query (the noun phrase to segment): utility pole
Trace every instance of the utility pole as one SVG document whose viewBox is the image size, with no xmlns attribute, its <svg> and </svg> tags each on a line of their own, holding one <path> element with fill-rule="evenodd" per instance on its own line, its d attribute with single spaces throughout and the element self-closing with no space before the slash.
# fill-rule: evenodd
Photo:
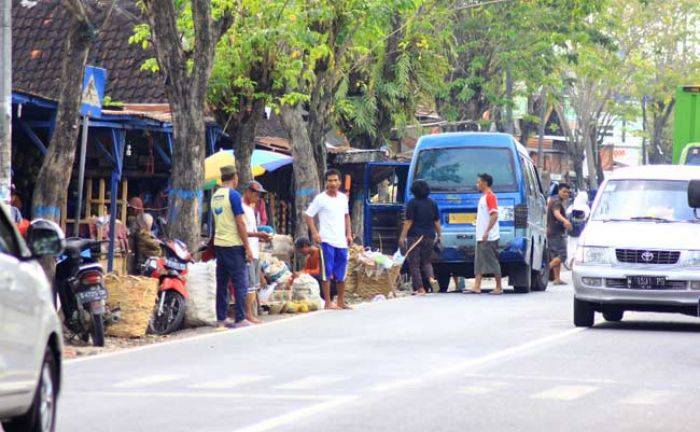
<svg viewBox="0 0 700 432">
<path fill-rule="evenodd" d="M 0 49 L 0 162 L 0 202 L 10 202 L 11 171 L 11 157 L 12 153 L 11 134 L 12 92 L 12 67 L 11 20 L 12 0 L 2 0 L 2 5 L 0 11 Z"/>
</svg>

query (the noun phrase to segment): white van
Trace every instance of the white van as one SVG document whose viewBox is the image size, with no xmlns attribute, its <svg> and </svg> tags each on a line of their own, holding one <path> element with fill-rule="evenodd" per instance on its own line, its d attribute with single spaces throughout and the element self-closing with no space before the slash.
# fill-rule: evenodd
<svg viewBox="0 0 700 432">
<path fill-rule="evenodd" d="M 625 311 L 677 312 L 697 316 L 700 296 L 700 221 L 691 205 L 689 189 L 690 180 L 700 179 L 700 167 L 659 165 L 628 168 L 617 171 L 603 183 L 594 202 L 590 219 L 579 241 L 573 269 L 574 291 L 574 325 L 587 328 L 594 324 L 594 312 L 601 312 L 606 321 L 620 321 Z"/>
</svg>

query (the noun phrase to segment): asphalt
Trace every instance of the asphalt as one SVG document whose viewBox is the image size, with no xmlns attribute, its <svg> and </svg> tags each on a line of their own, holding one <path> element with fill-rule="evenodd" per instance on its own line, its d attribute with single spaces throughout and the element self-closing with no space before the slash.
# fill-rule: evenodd
<svg viewBox="0 0 700 432">
<path fill-rule="evenodd" d="M 579 330 L 572 326 L 572 288 L 552 287 L 548 292 L 506 296 L 447 294 L 370 303 L 353 311 L 315 313 L 252 328 L 217 333 L 65 363 L 65 386 L 59 406 L 59 431 L 200 431 L 204 432 L 317 431 L 645 431 L 694 430 L 700 418 L 700 319 L 678 315 L 628 314 L 621 323 L 605 323 L 598 314 L 596 328 Z"/>
</svg>

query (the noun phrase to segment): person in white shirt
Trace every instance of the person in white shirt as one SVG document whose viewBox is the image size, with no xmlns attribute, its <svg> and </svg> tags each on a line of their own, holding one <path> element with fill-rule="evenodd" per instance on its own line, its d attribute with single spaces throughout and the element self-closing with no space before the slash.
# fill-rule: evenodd
<svg viewBox="0 0 700 432">
<path fill-rule="evenodd" d="M 262 195 L 268 193 L 258 181 L 251 181 L 245 185 L 243 200 L 243 208 L 250 248 L 253 256 L 252 262 L 248 263 L 247 267 L 248 277 L 248 287 L 246 315 L 246 319 L 252 323 L 257 324 L 261 323 L 254 312 L 257 293 L 260 288 L 261 280 L 260 275 L 261 271 L 260 264 L 260 240 L 265 241 L 270 241 L 271 237 L 268 233 L 258 232 L 256 215 L 254 210 Z"/>
<path fill-rule="evenodd" d="M 474 287 L 465 292 L 475 294 L 481 294 L 481 283 L 483 275 L 494 275 L 496 282 L 496 288 L 490 293 L 497 295 L 502 294 L 502 282 L 498 248 L 500 236 L 498 220 L 498 204 L 497 199 L 491 188 L 493 181 L 493 177 L 486 173 L 478 175 L 477 188 L 482 194 L 478 206 L 476 222 L 476 250 L 474 267 L 475 275 Z"/>
<path fill-rule="evenodd" d="M 353 241 L 347 196 L 340 192 L 341 177 L 340 172 L 334 169 L 330 169 L 325 173 L 326 190 L 315 197 L 306 212 L 306 219 L 313 241 L 321 246 L 323 263 L 321 267 L 322 289 L 326 309 L 351 309 L 345 303 L 345 283 L 348 258 L 348 248 Z M 337 291 L 337 305 L 333 303 L 330 293 L 330 279 L 335 280 Z M 319 227 L 318 229 L 315 220 L 318 215 Z"/>
</svg>

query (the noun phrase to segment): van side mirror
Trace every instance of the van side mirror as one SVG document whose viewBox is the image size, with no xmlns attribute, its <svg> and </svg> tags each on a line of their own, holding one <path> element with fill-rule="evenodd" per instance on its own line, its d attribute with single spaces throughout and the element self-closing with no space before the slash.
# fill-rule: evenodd
<svg viewBox="0 0 700 432">
<path fill-rule="evenodd" d="M 49 256 L 58 256 L 64 251 L 65 245 L 65 238 L 62 230 L 56 223 L 46 220 L 40 219 L 32 222 L 27 232 L 27 243 L 33 258 L 39 258 Z"/>
<path fill-rule="evenodd" d="M 696 209 L 700 208 L 700 180 L 691 180 L 688 185 L 688 189 L 687 193 L 688 199 L 688 203 L 689 207 Z"/>
</svg>

